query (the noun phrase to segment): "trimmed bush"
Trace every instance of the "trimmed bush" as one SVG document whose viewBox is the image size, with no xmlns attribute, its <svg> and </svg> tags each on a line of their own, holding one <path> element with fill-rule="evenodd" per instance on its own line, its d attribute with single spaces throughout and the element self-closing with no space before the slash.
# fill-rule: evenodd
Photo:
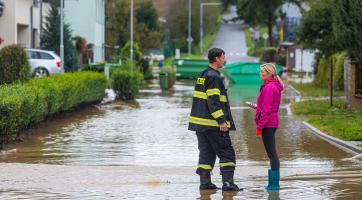
<svg viewBox="0 0 362 200">
<path fill-rule="evenodd" d="M 143 81 L 143 75 L 137 70 L 132 71 L 125 69 L 118 69 L 113 71 L 111 76 L 112 78 L 112 87 L 114 90 L 117 96 L 117 98 L 124 100 L 131 100 L 135 98 L 139 91 L 139 89 Z"/>
<path fill-rule="evenodd" d="M 329 84 L 330 78 L 330 61 L 332 58 L 334 63 L 333 66 L 333 84 L 336 90 L 343 90 L 344 88 L 344 60 L 346 56 L 346 52 L 340 52 L 342 53 L 337 53 L 328 58 L 323 57 L 321 58 L 320 59 L 318 64 L 316 78 L 314 82 L 317 86 L 322 87 L 328 88 L 330 83 Z"/>
<path fill-rule="evenodd" d="M 160 72 L 164 72 L 168 73 L 169 88 L 170 88 L 175 84 L 176 80 L 176 74 L 175 70 L 171 67 L 170 66 L 166 66 L 162 68 L 161 68 Z"/>
<path fill-rule="evenodd" d="M 24 82 L 30 79 L 30 66 L 28 62 L 26 51 L 24 49 L 17 45 L 10 45 L 0 50 L 0 84 L 8 84 L 12 83 L 16 81 Z"/>
<path fill-rule="evenodd" d="M 334 85 L 335 89 L 340 90 L 344 90 L 344 59 L 346 58 L 347 54 L 346 52 L 344 52 L 337 54 L 335 57 L 334 71 L 334 75 L 333 79 L 334 81 Z"/>
<path fill-rule="evenodd" d="M 328 87 L 329 80 L 328 75 L 329 69 L 327 63 L 328 65 L 328 60 L 324 57 L 323 57 L 319 60 L 318 67 L 318 68 L 315 80 L 314 82 L 317 86 L 322 87 Z"/>
<path fill-rule="evenodd" d="M 47 117 L 62 111 L 66 111 L 81 104 L 97 102 L 103 99 L 106 86 L 106 79 L 103 74 L 91 72 L 79 72 L 75 73 L 71 73 L 38 79 L 34 79 L 25 84 L 16 84 L 0 86 L 0 126 L 1 134 L 6 135 L 7 140 L 10 140 L 16 136 L 20 130 L 25 128 L 31 124 L 39 122 L 43 120 Z"/>
</svg>

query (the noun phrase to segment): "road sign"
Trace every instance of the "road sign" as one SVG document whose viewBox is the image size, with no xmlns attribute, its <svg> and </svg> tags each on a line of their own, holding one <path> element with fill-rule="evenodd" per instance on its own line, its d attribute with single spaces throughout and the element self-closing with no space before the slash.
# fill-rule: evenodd
<svg viewBox="0 0 362 200">
<path fill-rule="evenodd" d="M 270 36 L 266 33 L 264 33 L 263 36 L 262 36 L 264 40 L 267 40 L 269 37 Z"/>
<path fill-rule="evenodd" d="M 187 42 L 192 43 L 193 42 L 193 38 L 192 37 L 188 37 L 187 40 Z"/>
</svg>

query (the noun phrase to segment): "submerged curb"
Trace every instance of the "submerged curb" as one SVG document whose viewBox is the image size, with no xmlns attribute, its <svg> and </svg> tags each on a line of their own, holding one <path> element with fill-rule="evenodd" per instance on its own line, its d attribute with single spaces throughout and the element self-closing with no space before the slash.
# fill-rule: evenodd
<svg viewBox="0 0 362 200">
<path fill-rule="evenodd" d="M 344 141 L 329 135 L 324 133 L 318 129 L 307 122 L 303 120 L 303 124 L 311 130 L 312 130 L 313 133 L 326 141 L 342 149 L 352 153 L 355 154 L 362 154 L 362 148 L 359 147 L 355 145 L 351 142 Z"/>
</svg>

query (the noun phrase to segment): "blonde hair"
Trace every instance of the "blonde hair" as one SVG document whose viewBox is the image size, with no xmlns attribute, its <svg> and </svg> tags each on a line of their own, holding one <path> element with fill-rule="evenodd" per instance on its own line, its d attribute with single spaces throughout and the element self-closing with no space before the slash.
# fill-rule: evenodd
<svg viewBox="0 0 362 200">
<path fill-rule="evenodd" d="M 260 68 L 262 69 L 260 70 L 264 70 L 268 73 L 271 74 L 273 78 L 277 78 L 281 85 L 284 87 L 284 83 L 283 82 L 277 73 L 276 66 L 272 63 L 264 63 L 266 64 L 262 64 Z"/>
</svg>

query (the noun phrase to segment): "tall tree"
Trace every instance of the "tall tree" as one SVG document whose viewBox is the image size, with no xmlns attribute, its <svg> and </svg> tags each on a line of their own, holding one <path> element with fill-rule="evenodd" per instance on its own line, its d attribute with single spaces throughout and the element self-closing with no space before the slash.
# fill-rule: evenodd
<svg viewBox="0 0 362 200">
<path fill-rule="evenodd" d="M 322 0 L 309 3 L 310 9 L 307 11 L 303 11 L 302 14 L 301 24 L 299 28 L 297 33 L 298 37 L 298 43 L 302 44 L 305 48 L 316 49 L 320 50 L 321 54 L 327 56 L 327 57 L 338 51 L 336 47 L 335 39 L 332 26 L 333 20 L 331 16 L 333 16 L 332 9 L 332 0 Z"/>
<path fill-rule="evenodd" d="M 140 45 L 140 47 L 143 52 L 147 52 L 149 50 L 153 48 L 161 48 L 162 46 L 162 42 L 163 34 L 158 21 L 158 15 L 156 9 L 155 9 L 151 0 L 144 0 L 138 3 L 140 4 L 136 10 L 136 15 L 135 13 L 137 25 L 136 30 L 137 30 L 136 35 L 136 40 Z"/>
<path fill-rule="evenodd" d="M 360 0 L 332 0 L 331 4 L 333 15 L 331 15 L 333 20 L 332 25 L 333 34 L 335 38 L 335 43 L 339 49 L 343 50 L 347 50 L 348 54 L 354 59 L 358 59 L 362 60 L 361 54 L 362 52 L 362 1 Z"/>
<path fill-rule="evenodd" d="M 329 66 L 330 76 L 329 74 L 330 90 L 330 101 L 331 107 L 333 104 L 333 58 L 332 54 L 342 50 L 336 45 L 337 43 L 334 33 L 333 35 L 333 26 L 332 28 L 333 20 L 331 16 L 335 15 L 334 14 L 332 6 L 333 0 L 319 0 L 321 1 L 310 2 L 310 8 L 307 12 L 303 12 L 302 23 L 299 29 L 298 34 L 299 41 L 304 47 L 318 49 L 327 61 L 327 66 Z M 319 66 L 323 67 L 322 65 Z"/>
<path fill-rule="evenodd" d="M 52 0 L 49 1 L 50 5 L 50 9 L 47 18 L 46 16 L 45 28 L 41 38 L 40 39 L 40 45 L 42 49 L 50 50 L 55 52 L 60 56 L 60 18 L 59 1 Z M 75 48 L 72 37 L 72 32 L 68 23 L 64 23 L 64 63 L 65 71 L 75 71 L 78 67 L 78 61 Z"/>
<path fill-rule="evenodd" d="M 142 50 L 143 52 L 147 51 L 152 48 L 161 48 L 163 35 L 158 22 L 158 16 L 156 11 L 151 0 L 136 0 L 134 8 L 134 26 L 135 42 L 137 42 Z M 129 40 L 130 36 L 130 1 L 111 0 L 107 2 L 106 15 L 107 15 L 106 30 L 106 42 L 108 45 L 115 46 L 116 45 L 121 47 L 125 45 Z M 109 50 L 107 52 L 107 57 L 109 58 L 113 55 L 118 53 L 120 51 Z"/>
<path fill-rule="evenodd" d="M 167 16 L 167 22 L 166 27 L 170 34 L 170 39 L 174 40 L 178 43 L 184 46 L 184 47 L 187 52 L 187 43 L 186 39 L 188 35 L 188 3 L 185 3 L 185 0 L 174 0 L 170 7 L 169 12 Z M 218 18 L 222 11 L 219 6 L 205 6 L 204 9 L 203 25 L 205 35 L 211 32 L 216 32 L 218 27 L 217 22 Z M 192 0 L 192 30 L 191 34 L 194 41 L 193 43 L 196 44 L 199 42 L 200 28 L 200 2 L 216 2 L 211 0 Z M 182 52 L 182 47 L 176 44 L 178 49 L 180 47 Z"/>
<path fill-rule="evenodd" d="M 268 42 L 271 46 L 273 42 L 272 34 L 272 30 L 277 18 L 282 15 L 281 8 L 282 5 L 288 2 L 295 3 L 298 5 L 300 4 L 301 0 L 239 0 L 237 4 L 238 10 L 238 16 L 249 24 L 254 25 L 260 25 L 264 24 L 268 26 L 268 36 L 269 34 Z"/>
</svg>

